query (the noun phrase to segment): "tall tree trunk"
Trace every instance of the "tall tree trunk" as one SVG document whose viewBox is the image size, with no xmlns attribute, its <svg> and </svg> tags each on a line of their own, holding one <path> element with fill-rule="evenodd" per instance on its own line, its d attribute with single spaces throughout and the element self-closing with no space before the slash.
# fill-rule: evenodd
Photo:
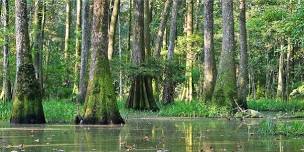
<svg viewBox="0 0 304 152">
<path fill-rule="evenodd" d="M 2 14 L 1 15 L 2 11 L 1 13 L 2 9 L 2 0 L 0 2 L 0 17 Z"/>
<path fill-rule="evenodd" d="M 79 91 L 77 99 L 78 101 L 76 102 L 80 103 L 84 103 L 86 96 L 87 83 L 86 78 L 87 78 L 88 56 L 90 48 L 90 21 L 91 17 L 90 12 L 90 0 L 82 0 L 82 28 L 81 55 L 80 73 L 79 86 Z"/>
<path fill-rule="evenodd" d="M 3 75 L 2 73 L 3 79 L 3 86 L 1 95 L 1 99 L 4 101 L 10 101 L 11 99 L 12 94 L 11 93 L 11 85 L 9 77 L 9 72 L 10 74 L 9 67 L 9 38 L 7 34 L 8 31 L 9 15 L 9 7 L 8 0 L 2 0 L 2 12 L 1 17 L 3 28 L 3 32 L 6 33 L 4 36 L 3 55 Z"/>
<path fill-rule="evenodd" d="M 162 48 L 163 40 L 164 33 L 167 22 L 170 9 L 170 5 L 172 1 L 173 0 L 166 0 L 165 5 L 163 11 L 161 15 L 161 22 L 160 22 L 158 30 L 156 39 L 155 44 L 155 50 L 154 54 L 155 58 L 159 58 L 160 57 L 160 53 Z"/>
<path fill-rule="evenodd" d="M 17 73 L 15 89 L 15 95 L 13 101 L 13 105 L 12 112 L 10 120 L 11 123 L 45 123 L 45 119 L 43 111 L 42 103 L 41 88 L 39 87 L 39 83 L 35 76 L 35 71 L 32 60 L 31 54 L 29 48 L 28 20 L 27 17 L 27 0 L 15 0 L 16 28 L 16 43 L 17 61 L 19 61 L 19 65 L 17 68 Z"/>
<path fill-rule="evenodd" d="M 247 43 L 247 39 L 246 20 L 246 1 L 244 0 L 240 0 L 240 13 L 239 18 L 240 38 L 240 67 L 238 81 L 238 105 L 242 108 L 248 109 L 247 108 L 247 101 L 246 99 L 248 95 L 248 58 Z"/>
<path fill-rule="evenodd" d="M 236 77 L 235 58 L 234 60 L 235 52 L 234 31 L 233 8 L 233 0 L 224 0 L 226 1 L 222 1 L 222 9 L 223 27 L 223 31 L 222 50 L 220 58 L 220 61 L 218 73 L 215 89 L 213 100 L 213 102 L 219 105 L 227 105 L 232 107 L 236 107 L 235 101 L 236 103 L 237 95 Z"/>
<path fill-rule="evenodd" d="M 80 60 L 81 52 L 81 22 L 82 16 L 81 12 L 82 4 L 82 0 L 77 0 L 76 17 L 76 32 L 75 30 L 76 36 L 75 54 L 74 77 L 74 81 L 73 94 L 75 94 L 77 95 L 79 91 L 79 84 L 80 70 L 80 66 L 81 58 Z"/>
<path fill-rule="evenodd" d="M 114 4 L 113 9 L 111 16 L 109 31 L 109 42 L 108 46 L 109 44 L 108 53 L 108 59 L 111 60 L 113 55 L 115 42 L 116 29 L 117 25 L 117 21 L 120 10 L 120 0 L 114 0 Z"/>
<path fill-rule="evenodd" d="M 168 18 L 170 9 L 170 5 L 172 1 L 173 0 L 166 0 L 163 11 L 161 15 L 161 21 L 159 25 L 158 31 L 156 37 L 155 44 L 154 57 L 155 59 L 159 59 L 160 57 L 160 53 L 163 45 L 163 41 L 164 35 L 165 30 Z M 159 100 L 160 89 L 159 86 L 159 82 L 161 78 L 161 76 L 156 76 L 155 80 L 153 82 L 154 89 L 153 89 L 155 94 L 156 100 Z"/>
<path fill-rule="evenodd" d="M 107 54 L 108 48 L 108 25 L 109 21 L 108 17 L 109 5 L 109 0 L 94 0 L 94 10 L 92 30 L 93 34 L 92 40 L 92 47 L 95 57 L 96 58 L 92 58 L 92 63 L 90 69 L 93 74 L 93 77 L 89 79 L 88 91 L 88 95 L 85 103 L 84 112 L 84 117 L 83 124 L 121 124 L 125 122 L 120 115 L 116 100 L 110 66 Z"/>
<path fill-rule="evenodd" d="M 128 108 L 132 108 L 138 110 L 158 110 L 158 108 L 154 100 L 153 93 L 153 91 L 149 84 L 149 78 L 145 75 L 140 73 L 135 75 L 132 78 L 131 87 L 129 92 L 129 96 L 126 103 Z M 134 11 L 133 42 L 132 59 L 134 64 L 138 66 L 142 66 L 140 65 L 145 62 L 145 57 L 144 36 L 144 1 L 140 0 L 134 0 Z"/>
<path fill-rule="evenodd" d="M 39 81 L 40 87 L 42 91 L 43 89 L 43 72 L 42 61 L 43 43 L 43 36 L 44 24 L 43 20 L 44 10 L 44 1 L 42 0 L 35 0 L 35 10 L 34 14 L 33 31 L 33 52 L 34 58 L 33 62 L 34 64 L 36 77 Z"/>
<path fill-rule="evenodd" d="M 187 45 L 186 64 L 186 72 L 185 74 L 186 78 L 186 82 L 184 90 L 185 90 L 185 95 L 182 99 L 186 100 L 187 101 L 191 101 L 193 97 L 193 83 L 192 74 L 193 64 L 195 57 L 194 53 L 192 50 L 193 45 L 194 44 L 190 43 L 192 34 L 193 34 L 193 0 L 186 0 L 187 6 L 186 25 L 186 29 L 187 41 Z"/>
<path fill-rule="evenodd" d="M 284 59 L 285 61 L 285 56 L 286 56 L 284 51 L 283 48 L 284 47 L 282 43 L 281 46 L 281 50 L 279 59 L 278 76 L 278 80 L 277 93 L 276 97 L 282 100 L 285 100 L 285 91 L 286 87 L 285 82 L 285 72 L 284 68 L 285 66 Z"/>
<path fill-rule="evenodd" d="M 131 40 L 132 26 L 132 8 L 133 10 L 132 5 L 133 5 L 132 2 L 134 0 L 129 0 L 129 22 L 128 37 L 128 51 L 131 52 L 132 52 L 131 49 Z"/>
<path fill-rule="evenodd" d="M 122 52 L 121 37 L 121 25 L 120 14 L 118 17 L 118 43 L 119 47 L 118 45 L 119 53 L 119 62 L 123 63 L 122 62 Z M 119 77 L 119 100 L 122 100 L 123 98 L 123 89 L 124 91 L 123 82 L 123 74 L 122 67 L 120 64 Z"/>
<path fill-rule="evenodd" d="M 199 31 L 201 25 L 200 22 L 199 18 L 202 14 L 201 13 L 203 5 L 203 1 L 202 3 L 201 0 L 196 0 L 195 5 L 196 3 L 195 7 L 196 5 L 195 14 L 195 18 L 194 29 L 195 31 Z"/>
<path fill-rule="evenodd" d="M 66 70 L 65 76 L 65 80 L 64 85 L 66 86 L 70 86 L 69 73 L 70 73 L 68 62 L 69 64 L 69 48 L 70 34 L 71 14 L 71 1 L 69 0 L 65 0 L 66 4 L 65 25 L 65 32 L 64 49 L 64 55 L 65 69 L 66 67 L 65 72 Z"/>
<path fill-rule="evenodd" d="M 145 0 L 144 5 L 144 41 L 145 53 L 145 57 L 148 61 L 152 56 L 151 47 L 151 34 L 150 25 L 152 21 L 152 1 L 148 0 Z M 146 86 L 147 88 L 151 88 L 153 93 L 152 78 L 151 76 L 147 76 L 147 82 Z"/>
<path fill-rule="evenodd" d="M 167 59 L 168 65 L 173 64 L 173 60 L 175 43 L 177 32 L 177 13 L 179 2 L 181 0 L 173 0 L 173 6 L 171 16 L 170 35 L 169 42 L 169 46 L 168 50 Z M 166 67 L 164 84 L 163 91 L 163 100 L 164 104 L 169 104 L 174 102 L 174 98 L 175 86 L 174 80 L 172 80 L 173 74 L 173 70 L 172 70 L 169 65 L 168 67 Z"/>
<path fill-rule="evenodd" d="M 287 101 L 288 101 L 289 97 L 289 83 L 291 82 L 290 79 L 290 63 L 292 58 L 293 46 L 292 41 L 291 43 L 291 38 L 288 38 L 288 46 L 287 50 L 286 65 L 286 82 L 285 80 L 286 86 L 286 90 L 285 88 L 286 93 L 285 93 Z"/>
<path fill-rule="evenodd" d="M 213 28 L 214 24 L 213 13 L 213 9 L 214 1 L 212 0 L 205 0 L 204 3 L 204 19 L 205 17 L 204 24 L 204 74 L 203 93 L 203 97 L 205 101 L 206 102 L 211 101 L 214 89 L 216 78 L 216 67 L 214 53 L 214 35 Z"/>
<path fill-rule="evenodd" d="M 144 40 L 145 54 L 147 59 L 151 57 L 151 35 L 150 24 L 152 20 L 152 16 L 150 15 L 152 15 L 150 11 L 150 0 L 145 0 L 144 5 Z"/>
</svg>

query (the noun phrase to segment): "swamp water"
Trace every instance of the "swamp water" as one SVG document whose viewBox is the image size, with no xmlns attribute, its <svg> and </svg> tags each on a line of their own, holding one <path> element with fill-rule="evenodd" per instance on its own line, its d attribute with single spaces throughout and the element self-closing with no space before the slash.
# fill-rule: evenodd
<svg viewBox="0 0 304 152">
<path fill-rule="evenodd" d="M 126 125 L 122 126 L 84 126 L 62 125 L 11 125 L 7 123 L 0 123 L 0 150 L 4 152 L 18 152 L 22 151 L 31 152 L 50 152 L 55 151 L 64 152 L 113 152 L 126 151 L 157 152 L 220 152 L 224 151 L 231 152 L 289 152 L 304 151 L 304 137 L 296 138 L 291 138 L 276 136 L 261 136 L 254 134 L 254 130 L 261 119 L 252 119 L 241 122 L 238 120 L 214 119 L 198 119 L 164 118 L 156 119 L 129 119 Z"/>
</svg>

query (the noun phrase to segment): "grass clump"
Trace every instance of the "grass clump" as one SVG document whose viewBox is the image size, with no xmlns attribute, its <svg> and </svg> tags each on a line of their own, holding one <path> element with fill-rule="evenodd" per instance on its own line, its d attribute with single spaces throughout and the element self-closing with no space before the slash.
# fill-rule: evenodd
<svg viewBox="0 0 304 152">
<path fill-rule="evenodd" d="M 146 117 L 204 117 L 208 117 L 212 118 L 217 117 L 226 117 L 230 116 L 230 110 L 226 107 L 220 107 L 213 105 L 209 105 L 202 102 L 196 101 L 188 102 L 182 101 L 178 101 L 172 104 L 166 106 L 160 105 L 160 111 L 156 112 L 148 111 L 137 111 L 130 109 L 126 109 L 124 101 L 118 101 L 117 103 L 121 114 L 125 119 L 131 118 Z M 61 100 L 60 101 L 56 100 L 48 100 L 43 102 L 44 113 L 47 123 L 73 123 L 74 118 L 77 114 L 82 113 L 83 107 L 82 105 L 78 105 L 72 102 Z M 9 121 L 12 107 L 12 102 L 0 102 L 0 120 L 5 121 Z"/>
<path fill-rule="evenodd" d="M 229 109 L 226 107 L 218 107 L 214 105 L 208 105 L 204 103 L 195 101 L 190 102 L 179 101 L 167 106 L 161 106 L 160 109 L 159 114 L 160 116 L 179 117 L 227 117 L 230 113 Z"/>
<path fill-rule="evenodd" d="M 78 112 L 81 113 L 82 109 L 83 111 L 83 106 L 81 105 L 80 104 L 78 108 L 78 105 L 72 102 L 64 101 L 58 101 L 52 100 L 48 101 L 44 101 L 43 104 L 44 111 L 47 123 L 72 123 L 74 119 Z M 78 109 L 79 107 L 79 111 Z"/>
<path fill-rule="evenodd" d="M 275 135 L 294 136 L 303 136 L 304 134 L 304 123 L 300 121 L 282 122 L 275 122 L 272 120 L 265 120 L 260 123 L 258 127 L 257 132 L 262 135 Z"/>
<path fill-rule="evenodd" d="M 47 101 L 44 101 L 43 103 L 43 107 L 45 116 L 47 123 L 72 123 L 78 111 L 77 104 L 70 102 L 66 101 L 62 101 L 51 100 Z M 11 115 L 12 103 L 13 102 L 0 102 L 0 120 L 3 121 L 9 121 Z M 83 109 L 81 105 L 79 108 L 81 110 Z"/>
<path fill-rule="evenodd" d="M 258 99 L 260 100 L 250 101 L 248 102 L 248 106 L 251 110 L 252 109 L 259 111 L 273 111 L 277 112 L 278 111 L 287 112 L 291 112 L 304 111 L 304 100 L 293 100 L 287 101 L 289 102 L 279 100 L 271 99 Z"/>
<path fill-rule="evenodd" d="M 12 106 L 12 103 L 10 102 L 0 102 L 0 120 L 3 121 L 9 120 L 10 118 Z"/>
</svg>

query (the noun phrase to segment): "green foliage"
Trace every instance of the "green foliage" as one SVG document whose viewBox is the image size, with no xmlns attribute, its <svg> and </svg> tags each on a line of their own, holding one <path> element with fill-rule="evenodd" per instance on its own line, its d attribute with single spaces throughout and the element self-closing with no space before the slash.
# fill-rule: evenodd
<svg viewBox="0 0 304 152">
<path fill-rule="evenodd" d="M 230 113 L 227 107 L 220 107 L 213 105 L 208 105 L 204 103 L 196 101 L 193 101 L 189 103 L 182 101 L 178 101 L 173 104 L 168 106 L 166 106 L 160 107 L 160 110 L 159 115 L 163 116 L 176 117 L 225 117 L 229 116 L 229 112 Z"/>
<path fill-rule="evenodd" d="M 43 104 L 45 116 L 48 123 L 72 123 L 75 117 L 78 113 L 79 112 L 80 114 L 83 108 L 80 104 L 79 106 L 76 104 L 71 102 L 65 101 L 61 101 L 52 100 L 48 101 L 44 101 Z"/>
<path fill-rule="evenodd" d="M 191 51 L 195 53 L 199 53 L 200 52 L 203 45 L 203 38 L 201 33 L 196 33 L 198 34 L 194 34 L 189 37 L 185 36 L 187 35 L 181 36 L 180 35 L 177 39 L 177 43 L 176 47 L 175 54 L 180 55 L 185 55 L 189 49 L 187 49 L 187 44 L 191 43 L 192 45 Z"/>
<path fill-rule="evenodd" d="M 278 100 L 268 99 L 261 99 L 254 101 L 250 101 L 248 102 L 248 106 L 251 110 L 252 109 L 259 111 L 274 111 L 291 112 L 304 111 L 304 100 L 293 100 L 286 102 Z"/>
<path fill-rule="evenodd" d="M 259 85 L 257 85 L 256 95 L 256 99 L 258 99 L 265 98 L 266 94 L 265 95 L 266 91 L 265 88 L 264 88 Z"/>
<path fill-rule="evenodd" d="M 9 120 L 10 118 L 12 106 L 12 103 L 10 102 L 4 102 L 0 101 L 0 120 L 5 121 Z"/>
<path fill-rule="evenodd" d="M 123 118 L 149 117 L 154 117 L 158 116 L 167 117 L 210 117 L 214 118 L 217 117 L 226 117 L 230 116 L 230 110 L 225 107 L 220 107 L 213 105 L 208 105 L 202 102 L 194 101 L 187 103 L 183 101 L 178 101 L 173 104 L 165 106 L 160 105 L 160 112 L 144 111 L 137 111 L 130 109 L 125 108 L 125 103 L 122 101 L 117 101 L 118 107 Z M 75 116 L 82 112 L 83 106 L 72 102 L 61 100 L 60 101 L 54 100 L 43 101 L 43 106 L 46 119 L 47 123 L 73 123 Z M 0 120 L 4 121 L 8 121 L 10 117 L 12 106 L 12 102 L 0 102 Z"/>
<path fill-rule="evenodd" d="M 283 122 L 275 122 L 272 120 L 264 120 L 264 121 L 260 123 L 258 127 L 257 132 L 262 135 L 275 135 L 294 136 L 303 136 L 304 134 L 304 126 L 303 122 L 299 121 Z"/>
</svg>

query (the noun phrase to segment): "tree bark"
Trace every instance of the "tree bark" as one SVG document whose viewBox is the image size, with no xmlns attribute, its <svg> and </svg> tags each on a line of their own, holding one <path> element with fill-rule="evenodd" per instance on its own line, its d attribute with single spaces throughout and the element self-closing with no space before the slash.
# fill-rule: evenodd
<svg viewBox="0 0 304 152">
<path fill-rule="evenodd" d="M 43 72 L 42 61 L 43 43 L 43 25 L 44 5 L 44 1 L 42 0 L 36 0 L 35 3 L 34 21 L 33 26 L 33 47 L 34 61 L 35 73 L 36 77 L 39 81 L 40 87 L 42 91 L 43 89 Z"/>
<path fill-rule="evenodd" d="M 94 0 L 94 10 L 92 32 L 93 30 L 92 45 L 93 51 L 96 57 L 92 59 L 91 69 L 94 76 L 89 80 L 88 91 L 88 95 L 85 103 L 84 112 L 84 117 L 83 124 L 121 124 L 125 122 L 120 115 L 119 110 L 117 106 L 113 83 L 110 66 L 107 54 L 108 48 L 108 28 L 109 20 L 108 16 L 109 10 L 109 0 Z"/>
<path fill-rule="evenodd" d="M 242 108 L 247 109 L 247 99 L 246 99 L 248 95 L 248 58 L 247 43 L 247 39 L 246 20 L 246 1 L 244 0 L 240 0 L 240 13 L 239 18 L 240 38 L 240 67 L 238 81 L 238 105 Z"/>
<path fill-rule="evenodd" d="M 10 122 L 13 123 L 45 123 L 45 119 L 43 111 L 42 103 L 41 90 L 39 83 L 35 76 L 35 70 L 32 61 L 31 52 L 30 54 L 29 45 L 28 23 L 27 14 L 27 0 L 15 0 L 16 28 L 16 43 L 17 61 L 19 61 L 17 68 L 17 73 L 15 89 L 15 95 L 13 101 L 13 105 L 11 117 Z"/>
<path fill-rule="evenodd" d="M 148 0 L 145 0 L 144 5 L 144 40 L 145 54 L 145 58 L 148 60 L 150 60 L 152 56 L 151 47 L 151 34 L 150 25 L 152 21 L 152 5 L 153 5 L 152 1 Z M 151 76 L 147 76 L 147 82 L 146 87 L 148 88 L 152 88 L 152 91 L 153 93 L 152 78 Z"/>
<path fill-rule="evenodd" d="M 173 6 L 171 16 L 170 35 L 169 42 L 169 46 L 168 50 L 167 59 L 168 65 L 173 64 L 173 60 L 175 43 L 177 30 L 177 13 L 179 2 L 179 0 L 173 0 Z M 169 67 L 166 67 L 164 84 L 163 91 L 163 100 L 164 104 L 169 104 L 174 102 L 175 83 L 173 79 L 172 81 L 173 74 L 173 70 Z"/>
<path fill-rule="evenodd" d="M 164 33 L 165 31 L 168 18 L 170 9 L 170 5 L 172 2 L 172 0 L 166 0 L 163 11 L 161 15 L 161 21 L 159 25 L 158 31 L 156 37 L 155 44 L 154 57 L 155 59 L 159 59 L 160 57 L 160 55 L 163 44 Z M 156 100 L 159 100 L 160 89 L 159 84 L 161 77 L 162 76 L 156 76 L 155 81 L 154 79 L 153 84 L 154 88 L 153 89 L 155 94 Z"/>
<path fill-rule="evenodd" d="M 150 87 L 149 82 L 149 78 L 144 74 L 140 73 L 135 75 L 132 78 L 131 87 L 129 92 L 129 96 L 127 100 L 127 105 L 126 103 L 127 108 L 130 108 L 138 110 L 158 110 L 158 108 L 154 100 L 152 87 Z M 134 0 L 134 16 L 133 37 L 133 41 L 132 60 L 133 64 L 138 65 L 136 66 L 141 66 L 141 64 L 145 62 L 145 57 L 144 36 L 144 1 L 140 0 Z"/>
<path fill-rule="evenodd" d="M 108 46 L 109 44 L 108 53 L 108 59 L 111 60 L 113 55 L 114 50 L 115 40 L 116 30 L 118 17 L 120 10 L 120 0 L 114 0 L 114 4 L 112 13 L 110 22 L 109 33 L 109 42 Z"/>
<path fill-rule="evenodd" d="M 88 56 L 90 48 L 90 21 L 91 17 L 90 12 L 90 0 L 82 0 L 82 28 L 81 55 L 80 73 L 79 86 L 79 91 L 77 99 L 78 101 L 76 102 L 80 103 L 84 103 L 86 96 L 87 87 L 87 83 L 86 78 L 87 78 Z"/>
<path fill-rule="evenodd" d="M 64 85 L 66 86 L 70 86 L 69 74 L 70 72 L 68 63 L 70 62 L 68 62 L 69 54 L 70 33 L 71 15 L 71 1 L 69 0 L 65 0 L 66 4 L 66 12 L 65 16 L 66 14 L 65 23 L 65 31 L 64 48 L 64 56 L 66 72 L 65 80 Z"/>
<path fill-rule="evenodd" d="M 128 51 L 131 52 L 132 52 L 131 49 L 131 40 L 132 26 L 132 4 L 133 6 L 132 1 L 134 0 L 129 0 L 129 22 L 128 37 Z"/>
<path fill-rule="evenodd" d="M 156 39 L 155 44 L 155 50 L 154 54 L 155 58 L 159 58 L 160 57 L 160 53 L 162 48 L 164 33 L 168 18 L 170 9 L 170 5 L 172 1 L 173 0 L 166 0 L 163 11 L 161 15 L 161 22 L 160 22 L 158 30 Z"/>
<path fill-rule="evenodd" d="M 286 79 L 285 84 L 286 82 L 286 87 L 285 92 L 286 90 L 285 96 L 286 94 L 286 99 L 288 102 L 289 96 L 289 83 L 291 82 L 290 79 L 290 66 L 292 58 L 293 50 L 293 45 L 291 41 L 291 38 L 288 38 L 288 46 L 287 50 L 286 65 Z"/>
<path fill-rule="evenodd" d="M 74 81 L 73 94 L 75 94 L 77 95 L 79 91 L 79 83 L 80 71 L 80 67 L 81 57 L 80 59 L 81 53 L 81 32 L 82 34 L 81 27 L 81 21 L 82 15 L 81 11 L 82 5 L 82 0 L 77 0 L 76 15 L 76 29 L 75 33 L 76 37 L 75 54 L 75 58 L 74 73 Z"/>
<path fill-rule="evenodd" d="M 223 31 L 222 50 L 220 58 L 220 61 L 218 73 L 213 100 L 214 103 L 220 105 L 225 105 L 230 106 L 233 108 L 237 105 L 235 104 L 237 97 L 236 74 L 235 61 L 234 57 L 235 53 L 234 31 L 233 8 L 233 0 L 224 0 L 226 1 L 222 1 L 222 9 L 223 27 Z"/>
<path fill-rule="evenodd" d="M 2 9 L 2 0 L 0 2 L 0 16 L 2 15 L 2 11 L 1 13 Z"/>
<path fill-rule="evenodd" d="M 285 82 L 285 69 L 284 71 L 285 66 L 284 59 L 285 61 L 285 56 L 286 56 L 284 51 L 283 48 L 284 47 L 282 43 L 281 46 L 281 50 L 279 59 L 278 76 L 278 80 L 277 93 L 276 97 L 282 100 L 285 100 L 285 91 L 286 87 Z"/>
<path fill-rule="evenodd" d="M 150 0 L 145 0 L 144 5 L 144 40 L 145 54 L 148 59 L 151 55 L 151 35 L 150 24 L 152 20 L 152 18 L 150 10 Z"/>
<path fill-rule="evenodd" d="M 204 16 L 205 20 L 204 21 L 204 73 L 203 92 L 203 97 L 206 103 L 207 102 L 212 100 L 212 99 L 216 78 L 216 68 L 214 52 L 214 32 L 213 28 L 214 24 L 213 13 L 213 9 L 214 1 L 212 0 L 205 0 L 204 5 Z"/>
<path fill-rule="evenodd" d="M 188 40 L 187 44 L 186 63 L 186 74 L 185 72 L 186 79 L 186 83 L 184 88 L 185 94 L 185 96 L 181 99 L 188 101 L 192 101 L 193 97 L 193 83 L 192 74 L 193 64 L 195 57 L 194 53 L 192 50 L 193 43 L 190 43 L 191 37 L 193 33 L 193 0 L 188 0 L 186 1 L 187 5 L 187 9 L 186 22 L 186 28 L 187 42 Z"/>
<path fill-rule="evenodd" d="M 1 17 L 3 28 L 3 32 L 5 33 L 4 37 L 3 54 L 3 75 L 2 73 L 3 78 L 3 82 L 2 89 L 1 98 L 4 102 L 9 101 L 10 101 L 12 96 L 11 89 L 11 85 L 9 77 L 10 72 L 9 67 L 9 38 L 7 32 L 8 32 L 9 14 L 9 7 L 8 0 L 3 0 L 1 1 L 2 5 L 0 8 L 2 8 Z"/>
</svg>

